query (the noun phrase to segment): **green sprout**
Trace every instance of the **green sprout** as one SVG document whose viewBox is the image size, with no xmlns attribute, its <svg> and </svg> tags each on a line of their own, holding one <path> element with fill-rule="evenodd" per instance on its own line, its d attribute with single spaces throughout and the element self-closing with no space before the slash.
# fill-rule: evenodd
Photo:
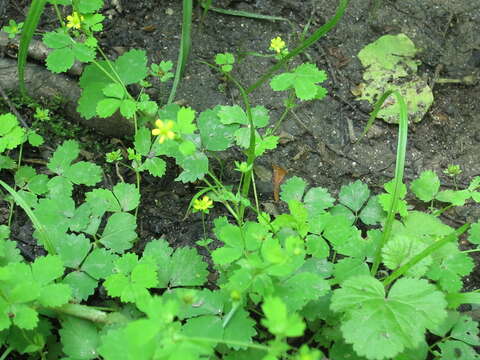
<svg viewBox="0 0 480 360">
<path fill-rule="evenodd" d="M 22 30 L 24 22 L 21 22 L 17 24 L 15 20 L 11 19 L 9 21 L 9 24 L 3 27 L 2 30 L 8 34 L 8 38 L 11 39 L 15 38 L 15 36 L 20 34 Z"/>
<path fill-rule="evenodd" d="M 234 62 L 235 62 L 234 55 L 230 53 L 220 53 L 215 56 L 215 63 L 221 67 L 222 72 L 227 73 L 232 71 Z"/>
</svg>

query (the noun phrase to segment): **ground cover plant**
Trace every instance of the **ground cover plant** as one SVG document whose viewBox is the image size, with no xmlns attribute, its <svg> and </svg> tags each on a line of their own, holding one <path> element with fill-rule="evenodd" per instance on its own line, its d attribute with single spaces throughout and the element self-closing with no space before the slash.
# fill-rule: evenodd
<svg viewBox="0 0 480 360">
<path fill-rule="evenodd" d="M 283 184 L 279 195 L 286 212 L 273 217 L 260 209 L 255 183 L 254 161 L 268 151 L 274 151 L 279 139 L 274 130 L 286 115 L 304 101 L 320 101 L 327 92 L 321 85 L 327 74 L 312 63 L 293 64 L 289 61 L 334 26 L 349 3 L 341 0 L 336 16 L 297 47 L 290 50 L 281 38 L 272 38 L 270 55 L 278 61 L 260 80 L 247 88 L 235 78 L 236 58 L 230 53 L 213 54 L 206 66 L 214 69 L 239 90 L 244 104 L 230 106 L 220 105 L 197 113 L 193 108 L 173 104 L 155 104 L 142 89 L 136 94 L 128 86 L 148 87 L 150 75 L 169 82 L 174 64 L 166 60 L 148 66 L 145 50 L 130 50 L 113 61 L 105 57 L 94 36 L 101 28 L 101 0 L 51 1 L 54 6 L 64 5 L 71 11 L 67 19 L 59 18 L 62 27 L 43 35 L 43 41 L 53 50 L 47 58 L 47 67 L 54 72 L 66 71 L 76 60 L 88 63 L 79 81 L 83 91 L 77 109 L 85 117 L 107 117 L 117 112 L 134 123 L 135 133 L 130 147 L 105 154 L 108 162 L 131 169 L 135 182 L 120 181 L 111 188 L 101 187 L 102 169 L 91 161 L 77 161 L 82 147 L 77 139 L 65 140 L 53 153 L 45 169 L 22 165 L 22 146 L 39 146 L 43 139 L 34 131 L 22 127 L 14 113 L 0 115 L 0 161 L 3 171 L 10 171 L 9 183 L 1 181 L 12 214 L 23 209 L 35 227 L 34 237 L 47 253 L 31 262 L 25 261 L 10 238 L 9 224 L 0 226 L 0 325 L 4 359 L 21 354 L 33 359 L 324 359 L 477 359 L 474 347 L 479 345 L 477 323 L 459 310 L 460 305 L 480 303 L 479 292 L 462 292 L 462 278 L 474 269 L 470 254 L 480 242 L 480 221 L 454 228 L 441 221 L 441 215 L 449 208 L 480 201 L 480 177 L 472 178 L 467 188 L 443 189 L 436 173 L 427 170 L 407 186 L 403 181 L 408 127 L 407 108 L 402 96 L 395 90 L 388 91 L 378 100 L 367 129 L 389 96 L 398 104 L 399 137 L 395 178 L 385 184 L 383 193 L 375 194 L 360 180 L 341 187 L 337 199 L 324 187 L 311 187 L 299 177 L 292 177 Z M 138 239 L 137 212 L 141 205 L 142 173 L 161 178 L 166 173 L 166 158 L 172 158 L 181 170 L 176 181 L 202 183 L 188 210 L 201 213 L 204 221 L 213 207 L 225 207 L 225 215 L 213 219 L 213 229 L 204 228 L 197 245 L 207 250 L 209 257 L 204 259 L 194 247 L 171 248 L 167 238 L 153 239 L 141 251 L 132 251 Z M 272 91 L 285 92 L 284 113 L 272 126 L 268 109 L 250 103 L 248 94 L 268 80 Z M 235 162 L 238 180 L 221 181 L 212 158 L 233 147 L 241 149 L 244 156 Z M 458 241 L 462 235 L 474 246 L 469 250 L 459 250 Z M 453 165 L 448 171 L 454 178 L 459 172 Z M 23 29 L 32 29 L 28 20 Z"/>
</svg>

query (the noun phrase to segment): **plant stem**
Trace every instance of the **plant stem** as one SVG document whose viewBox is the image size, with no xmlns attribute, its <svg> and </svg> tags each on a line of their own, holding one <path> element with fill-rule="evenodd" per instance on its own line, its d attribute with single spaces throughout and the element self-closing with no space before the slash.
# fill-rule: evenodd
<svg viewBox="0 0 480 360">
<path fill-rule="evenodd" d="M 9 346 L 3 353 L 0 358 L 0 360 L 5 360 L 7 357 L 14 349 L 13 347 Z"/>
<path fill-rule="evenodd" d="M 55 311 L 59 313 L 72 316 L 91 321 L 95 323 L 100 323 L 105 324 L 116 323 L 121 322 L 127 319 L 119 313 L 115 314 L 119 316 L 111 317 L 107 313 L 86 305 L 76 304 L 66 304 L 62 306 L 54 308 Z"/>
<path fill-rule="evenodd" d="M 383 284 L 385 287 L 387 286 L 399 277 L 406 273 L 408 270 L 428 256 L 446 244 L 458 238 L 462 234 L 469 229 L 470 225 L 468 222 L 450 234 L 445 236 L 440 240 L 434 243 L 415 256 L 405 264 L 396 270 L 386 278 L 383 280 Z"/>
</svg>

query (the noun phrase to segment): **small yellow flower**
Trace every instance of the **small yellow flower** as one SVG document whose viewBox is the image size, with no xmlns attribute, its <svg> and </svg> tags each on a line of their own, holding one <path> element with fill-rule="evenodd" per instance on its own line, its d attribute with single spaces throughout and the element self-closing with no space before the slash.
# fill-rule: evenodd
<svg viewBox="0 0 480 360">
<path fill-rule="evenodd" d="M 279 54 L 284 49 L 286 45 L 284 41 L 280 38 L 282 37 L 277 37 L 272 39 L 270 45 L 270 49 L 274 50 L 275 51 Z"/>
<path fill-rule="evenodd" d="M 84 21 L 84 16 L 83 16 L 77 12 L 73 12 L 72 15 L 70 15 L 66 17 L 67 21 L 67 25 L 65 25 L 69 28 L 80 29 L 82 21 Z"/>
<path fill-rule="evenodd" d="M 165 122 L 159 119 L 158 118 L 155 123 L 156 128 L 152 130 L 152 135 L 157 136 L 159 136 L 159 143 L 161 144 L 167 139 L 174 139 L 175 135 L 175 134 L 172 130 L 175 124 L 173 120 L 169 120 Z"/>
<path fill-rule="evenodd" d="M 213 205 L 213 201 L 207 196 L 202 196 L 204 197 L 200 200 L 201 199 L 195 199 L 194 202 L 193 206 L 194 210 L 203 212 L 208 213 L 208 211 Z"/>
</svg>

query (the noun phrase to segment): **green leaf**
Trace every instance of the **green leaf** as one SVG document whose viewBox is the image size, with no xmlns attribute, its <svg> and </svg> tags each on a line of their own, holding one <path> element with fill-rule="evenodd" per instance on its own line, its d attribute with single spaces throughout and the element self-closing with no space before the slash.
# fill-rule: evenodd
<svg viewBox="0 0 480 360">
<path fill-rule="evenodd" d="M 35 262 L 31 264 L 32 274 L 35 280 L 41 285 L 45 285 L 53 281 L 63 275 L 64 269 L 62 261 L 59 256 L 48 255 L 36 258 Z"/>
<path fill-rule="evenodd" d="M 80 78 L 79 82 L 80 86 L 83 90 L 79 100 L 77 109 L 84 118 L 89 119 L 97 115 L 97 106 L 98 102 L 106 98 L 102 91 L 107 85 L 112 83 L 112 81 L 97 65 L 91 64 L 86 66 Z M 106 61 L 99 61 L 98 64 L 108 72 L 109 71 L 109 67 Z M 113 76 L 115 75 L 111 74 L 109 75 Z"/>
<path fill-rule="evenodd" d="M 136 217 L 128 213 L 120 212 L 119 213 L 115 213 L 109 217 L 101 238 L 100 237 L 99 242 L 116 253 L 122 253 L 133 246 L 133 241 L 138 237 L 135 231 L 136 225 Z"/>
<path fill-rule="evenodd" d="M 220 106 L 219 110 L 217 114 L 221 121 L 224 125 L 239 124 L 248 125 L 248 121 L 247 116 L 242 108 L 237 105 L 232 106 Z"/>
<path fill-rule="evenodd" d="M 47 166 L 51 171 L 57 174 L 62 175 L 70 166 L 71 162 L 77 158 L 80 152 L 79 145 L 77 141 L 71 140 L 66 140 L 62 145 L 57 148 L 49 162 Z"/>
<path fill-rule="evenodd" d="M 137 110 L 137 104 L 135 101 L 128 99 L 124 100 L 123 100 L 120 106 L 120 112 L 125 118 L 129 119 L 133 118 Z"/>
<path fill-rule="evenodd" d="M 105 98 L 107 99 L 100 100 L 97 105 L 96 108 L 96 112 L 100 118 L 106 118 L 111 116 L 119 109 L 121 102 L 121 100 L 112 98 Z"/>
<path fill-rule="evenodd" d="M 470 316 L 466 315 L 461 315 L 458 320 L 454 326 L 451 332 L 450 337 L 464 342 L 470 345 L 476 346 L 480 346 L 479 330 L 479 326 L 478 321 L 474 321 Z"/>
<path fill-rule="evenodd" d="M 103 7 L 103 0 L 80 0 L 78 3 L 78 11 L 83 14 L 86 14 L 93 13 L 99 10 Z"/>
<path fill-rule="evenodd" d="M 173 249 L 169 247 L 168 242 L 163 239 L 150 241 L 146 246 L 143 253 L 142 258 L 151 260 L 155 262 L 157 266 L 159 283 L 159 287 L 166 288 L 170 279 L 171 269 L 169 265 L 170 261 L 171 254 L 173 253 Z"/>
<path fill-rule="evenodd" d="M 240 343 L 252 343 L 252 339 L 257 333 L 255 326 L 256 322 L 250 318 L 249 313 L 242 309 L 238 309 L 234 314 L 224 329 L 223 339 L 227 342 L 227 347 L 228 346 L 236 350 L 242 348 L 238 345 L 234 345 L 235 342 Z M 229 340 L 233 344 L 228 344 Z"/>
<path fill-rule="evenodd" d="M 81 161 L 74 164 L 65 170 L 64 176 L 73 183 L 77 185 L 84 184 L 82 185 L 92 186 L 96 184 L 101 181 L 102 177 L 102 168 L 99 166 L 89 162 Z"/>
<path fill-rule="evenodd" d="M 197 252 L 195 248 L 182 247 L 184 248 L 177 248 L 171 258 L 170 265 L 171 269 L 170 282 L 170 286 L 201 286 L 206 282 L 208 274 L 207 264 Z"/>
<path fill-rule="evenodd" d="M 394 179 L 384 184 L 384 187 L 387 193 L 382 194 L 378 195 L 378 199 L 384 210 L 384 211 L 389 212 L 393 201 L 393 195 L 395 187 L 395 179 Z M 406 194 L 406 186 L 402 183 L 400 187 L 399 193 L 397 194 L 398 200 L 397 205 L 397 209 L 394 209 L 394 212 L 399 214 L 403 217 L 407 216 L 408 212 L 407 209 L 407 205 L 405 200 L 403 200 Z"/>
<path fill-rule="evenodd" d="M 120 84 L 116 83 L 110 83 L 102 89 L 102 91 L 105 96 L 120 99 L 120 100 L 124 98 L 126 94 L 125 95 L 125 90 Z"/>
<path fill-rule="evenodd" d="M 79 360 L 88 360 L 98 358 L 97 347 L 99 346 L 100 342 L 98 331 L 94 323 L 89 321 L 77 318 L 68 315 L 62 322 L 61 320 L 62 327 L 59 331 L 64 353 L 74 359 Z"/>
<path fill-rule="evenodd" d="M 148 128 L 144 127 L 140 127 L 135 135 L 134 141 L 135 151 L 142 155 L 142 156 L 146 156 L 149 154 L 151 146 L 151 132 Z"/>
<path fill-rule="evenodd" d="M 253 123 L 256 128 L 262 128 L 268 125 L 270 119 L 268 111 L 265 107 L 261 106 L 257 106 L 251 109 Z"/>
<path fill-rule="evenodd" d="M 122 210 L 125 212 L 131 211 L 137 208 L 140 202 L 140 194 L 137 188 L 134 184 L 124 183 L 119 183 L 113 187 L 113 193 L 117 199 L 120 205 Z"/>
<path fill-rule="evenodd" d="M 375 225 L 382 221 L 385 217 L 385 212 L 380 204 L 377 196 L 371 196 L 364 208 L 360 211 L 359 217 L 362 222 L 367 225 Z"/>
<path fill-rule="evenodd" d="M 96 279 L 103 279 L 112 274 L 114 266 L 114 263 L 118 257 L 118 256 L 107 250 L 102 248 L 96 248 L 87 257 L 82 265 L 81 269 L 87 273 L 91 276 Z"/>
<path fill-rule="evenodd" d="M 438 192 L 440 188 L 440 181 L 437 175 L 432 171 L 424 171 L 418 179 L 414 180 L 411 184 L 411 191 L 415 194 L 417 198 L 425 202 L 429 202 L 433 200 Z"/>
<path fill-rule="evenodd" d="M 181 134 L 192 134 L 196 129 L 196 125 L 192 123 L 195 118 L 195 111 L 188 107 L 181 107 L 177 114 L 177 121 L 175 126 L 175 130 Z"/>
<path fill-rule="evenodd" d="M 68 234 L 63 241 L 56 243 L 56 250 L 58 254 L 61 258 L 64 265 L 71 268 L 75 268 L 79 267 L 82 262 L 85 258 L 89 252 L 92 246 L 89 239 L 88 239 L 82 234 Z"/>
<path fill-rule="evenodd" d="M 67 304 L 71 298 L 72 294 L 72 291 L 69 285 L 63 284 L 51 284 L 42 288 L 38 300 L 41 305 L 45 307 L 58 307 Z"/>
<path fill-rule="evenodd" d="M 286 306 L 279 297 L 267 297 L 264 301 L 262 308 L 265 318 L 261 320 L 261 323 L 268 328 L 269 332 L 275 335 L 283 337 L 297 337 L 303 335 L 303 331 L 305 330 L 305 324 L 299 315 L 295 313 L 288 314 Z"/>
<path fill-rule="evenodd" d="M 343 258 L 334 264 L 334 276 L 336 283 L 341 284 L 346 280 L 352 277 L 358 276 L 360 275 L 364 276 L 368 276 L 370 272 L 367 264 L 364 258 Z"/>
<path fill-rule="evenodd" d="M 421 242 L 414 238 L 403 236 L 397 236 L 394 238 L 389 240 L 382 249 L 382 256 L 383 262 L 388 269 L 395 270 L 408 262 L 415 256 L 422 252 L 427 246 Z M 405 274 L 411 277 L 421 277 L 426 273 L 432 263 L 432 256 L 427 256 L 408 270 Z"/>
<path fill-rule="evenodd" d="M 95 189 L 90 192 L 86 193 L 86 199 L 87 203 L 91 206 L 93 213 L 99 216 L 103 215 L 105 211 L 115 212 L 119 212 L 122 210 L 120 205 L 117 199 L 114 195 L 112 191 L 105 189 Z"/>
<path fill-rule="evenodd" d="M 126 85 L 134 84 L 142 80 L 146 77 L 148 73 L 146 52 L 143 50 L 139 50 L 133 49 L 120 56 L 115 62 L 114 66 L 122 82 Z"/>
<path fill-rule="evenodd" d="M 356 213 L 359 211 L 368 199 L 370 195 L 370 191 L 367 185 L 363 183 L 359 180 L 355 181 L 355 182 L 345 186 L 345 185 L 341 187 L 339 195 L 339 202 L 346 206 Z"/>
<path fill-rule="evenodd" d="M 306 187 L 306 182 L 302 179 L 298 177 L 294 176 L 283 183 L 281 186 L 280 199 L 288 203 L 289 201 L 294 200 L 301 201 Z"/>
<path fill-rule="evenodd" d="M 305 206 L 308 211 L 310 216 L 317 215 L 326 212 L 323 210 L 330 208 L 334 204 L 335 200 L 329 193 L 327 189 L 320 187 L 316 187 L 308 190 L 304 197 Z"/>
<path fill-rule="evenodd" d="M 55 49 L 48 54 L 46 61 L 46 65 L 49 70 L 55 73 L 59 73 L 64 72 L 71 68 L 73 66 L 75 59 L 74 53 L 70 48 L 66 47 L 67 48 Z"/>
<path fill-rule="evenodd" d="M 437 326 L 445 319 L 447 314 L 445 310 L 446 304 L 443 294 L 425 280 L 421 279 L 402 278 L 393 285 L 387 298 L 383 284 L 372 276 L 356 276 L 346 280 L 340 289 L 334 290 L 331 302 L 331 309 L 336 312 L 342 312 L 346 314 L 342 321 L 341 330 L 345 341 L 351 344 L 358 355 L 373 359 L 393 358 L 407 348 L 416 348 L 424 339 L 425 330 Z M 368 326 L 358 326 L 368 318 Z"/>
<path fill-rule="evenodd" d="M 480 221 L 475 222 L 477 223 L 472 224 L 468 232 L 468 241 L 473 244 L 480 244 Z"/>
<path fill-rule="evenodd" d="M 32 146 L 37 147 L 43 144 L 44 142 L 44 140 L 42 136 L 33 131 L 30 131 L 28 134 L 28 141 Z"/>
<path fill-rule="evenodd" d="M 439 347 L 441 351 L 441 356 L 438 360 L 471 360 L 480 359 L 480 357 L 476 351 L 470 346 L 460 341 L 450 340 L 446 341 L 441 343 L 440 342 Z"/>
<path fill-rule="evenodd" d="M 178 181 L 182 181 L 184 183 L 193 182 L 204 177 L 204 176 L 208 171 L 208 158 L 203 152 L 197 152 L 193 154 L 180 160 L 179 165 L 185 170 L 174 180 Z"/>
<path fill-rule="evenodd" d="M 81 43 L 75 42 L 72 47 L 72 52 L 74 56 L 78 61 L 86 63 L 93 61 L 95 58 L 95 50 L 85 44 Z"/>
<path fill-rule="evenodd" d="M 96 289 L 98 285 L 98 281 L 93 278 L 87 274 L 81 271 L 72 271 L 65 276 L 62 282 L 70 287 L 72 291 L 72 295 L 75 300 L 79 302 L 87 300 L 90 296 L 94 294 Z"/>
<path fill-rule="evenodd" d="M 153 176 L 157 177 L 161 177 L 165 175 L 166 169 L 166 162 L 162 159 L 158 157 L 153 157 L 155 158 L 149 158 L 145 160 L 144 165 L 145 169 Z"/>
<path fill-rule="evenodd" d="M 326 80 L 327 76 L 325 72 L 317 68 L 315 64 L 305 63 L 298 66 L 294 71 L 274 76 L 270 83 L 271 88 L 275 91 L 283 91 L 291 88 L 295 88 L 295 93 L 298 98 L 302 100 L 310 100 L 315 98 L 321 87 L 315 84 Z"/>
<path fill-rule="evenodd" d="M 212 339 L 222 339 L 223 337 L 224 330 L 222 326 L 222 321 L 220 317 L 211 315 L 205 315 L 197 317 L 188 319 L 185 324 L 182 328 L 182 334 L 186 336 L 190 336 L 194 337 L 199 335 L 200 333 L 202 337 Z"/>
<path fill-rule="evenodd" d="M 67 47 L 72 45 L 72 40 L 70 36 L 66 34 L 61 32 L 56 31 L 54 32 L 48 32 L 44 34 L 42 40 L 45 45 L 53 49 L 59 49 Z"/>
<path fill-rule="evenodd" d="M 441 191 L 436 195 L 435 199 L 442 202 L 450 203 L 455 206 L 463 206 L 465 205 L 465 201 L 471 197 L 471 192 L 467 190 L 452 190 L 447 190 Z"/>
</svg>

